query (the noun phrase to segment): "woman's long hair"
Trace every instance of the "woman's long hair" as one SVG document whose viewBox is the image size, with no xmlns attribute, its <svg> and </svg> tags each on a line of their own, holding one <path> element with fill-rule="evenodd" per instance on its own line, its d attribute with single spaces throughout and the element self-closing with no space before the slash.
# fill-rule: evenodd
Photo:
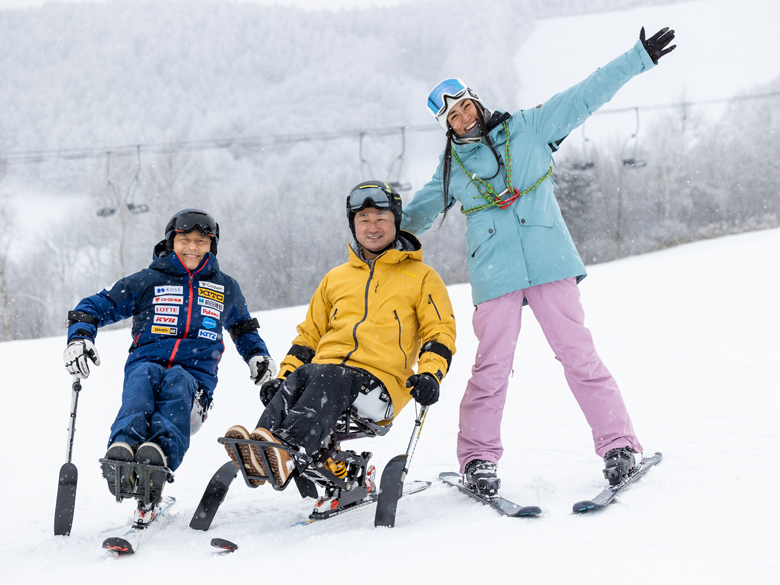
<svg viewBox="0 0 780 585">
<path fill-rule="evenodd" d="M 448 123 L 447 138 L 443 160 L 442 194 L 443 196 L 443 208 L 442 225 L 446 217 L 448 210 L 451 205 L 449 202 L 449 187 L 452 168 L 452 145 L 454 132 Z M 477 117 L 477 123 L 480 129 L 481 135 L 496 159 L 497 169 L 493 176 L 482 180 L 489 181 L 499 174 L 501 166 L 501 162 L 500 155 L 489 137 L 487 125 L 484 119 L 485 115 L 485 110 L 478 102 L 471 100 L 482 114 Z"/>
</svg>

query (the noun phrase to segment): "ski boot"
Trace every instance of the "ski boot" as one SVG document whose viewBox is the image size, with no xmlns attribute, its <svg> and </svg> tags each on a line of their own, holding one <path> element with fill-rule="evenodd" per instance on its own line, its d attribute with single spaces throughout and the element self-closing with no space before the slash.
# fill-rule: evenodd
<svg viewBox="0 0 780 585">
<path fill-rule="evenodd" d="M 153 502 L 147 505 L 144 504 L 142 499 L 137 499 L 137 508 L 134 513 L 134 526 L 137 528 L 144 528 L 153 522 L 159 513 L 160 509 L 160 502 Z"/>
<path fill-rule="evenodd" d="M 476 459 L 471 461 L 466 465 L 464 477 L 464 485 L 468 488 L 480 495 L 490 497 L 497 496 L 501 484 L 500 480 L 497 476 L 497 469 L 495 464 L 489 461 Z"/>
<path fill-rule="evenodd" d="M 167 468 L 167 459 L 160 446 L 155 443 L 148 442 L 141 445 L 137 450 L 135 454 L 135 463 L 139 464 L 156 466 L 160 467 Z M 158 505 L 162 498 L 162 492 L 167 479 L 167 471 L 154 469 L 149 471 L 149 493 L 150 505 Z M 141 504 L 145 489 L 145 486 L 139 486 L 139 507 Z"/>
<path fill-rule="evenodd" d="M 116 496 L 116 478 L 117 468 L 121 469 L 120 473 L 119 484 L 120 494 L 128 494 L 134 492 L 135 482 L 135 476 L 134 469 L 130 466 L 118 466 L 110 462 L 134 463 L 134 455 L 132 447 L 128 444 L 124 442 L 119 441 L 112 444 L 107 451 L 104 459 L 109 461 L 101 462 L 101 467 L 103 476 L 107 481 L 109 489 L 112 495 Z"/>
<path fill-rule="evenodd" d="M 619 485 L 627 479 L 636 469 L 636 460 L 634 455 L 637 453 L 632 447 L 622 447 L 613 449 L 607 452 L 604 457 L 605 465 L 603 472 L 604 476 L 609 482 L 611 486 Z"/>
</svg>

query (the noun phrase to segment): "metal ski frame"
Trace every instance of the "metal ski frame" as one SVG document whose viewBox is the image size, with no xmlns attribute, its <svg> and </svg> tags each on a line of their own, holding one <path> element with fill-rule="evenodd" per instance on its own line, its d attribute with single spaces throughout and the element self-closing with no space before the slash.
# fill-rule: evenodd
<svg viewBox="0 0 780 585">
<path fill-rule="evenodd" d="M 68 431 L 68 438 L 66 454 L 66 463 L 62 465 L 59 475 L 59 481 L 55 508 L 54 529 L 54 535 L 70 535 L 75 508 L 75 503 L 78 474 L 77 468 L 72 462 L 73 447 L 78 399 L 81 388 L 80 379 L 73 375 L 71 404 Z"/>
<path fill-rule="evenodd" d="M 324 487 L 328 498 L 336 496 L 341 505 L 339 509 L 359 503 L 369 496 L 365 476 L 371 453 L 365 452 L 358 454 L 353 451 L 341 451 L 339 447 L 340 441 L 385 435 L 393 424 L 383 426 L 357 416 L 353 408 L 337 422 L 329 448 L 323 449 L 312 457 L 281 443 L 219 437 L 218 442 L 232 450 L 237 460 L 241 460 L 238 445 L 253 445 L 259 448 L 261 459 L 266 470 L 271 469 L 265 449 L 274 448 L 288 452 L 296 468 L 281 485 L 271 472 L 266 476 L 250 475 L 243 466 L 240 470 L 231 462 L 225 463 L 212 477 L 190 522 L 190 527 L 199 530 L 208 530 L 219 507 L 224 500 L 232 482 L 240 472 L 247 486 L 251 488 L 258 487 L 257 481 L 268 482 L 275 490 L 280 491 L 287 488 L 291 480 L 295 481 L 302 497 L 318 498 L 317 485 Z M 379 506 L 375 520 L 375 526 L 394 526 L 396 504 L 402 493 L 404 480 L 421 431 L 428 407 L 423 407 L 416 421 L 406 453 L 393 458 L 388 464 L 382 476 L 379 498 Z M 356 471 L 345 480 L 333 474 L 323 463 L 329 458 L 348 464 Z M 312 514 L 311 519 L 323 519 L 333 514 Z"/>
<path fill-rule="evenodd" d="M 381 478 L 379 498 L 375 518 L 375 526 L 394 527 L 397 505 L 402 494 L 404 481 L 408 471 L 429 407 L 423 406 L 416 420 L 406 453 L 395 457 L 386 465 Z"/>
<path fill-rule="evenodd" d="M 113 469 L 115 478 L 114 487 L 114 491 L 117 503 L 127 498 L 135 498 L 145 506 L 149 506 L 151 502 L 151 488 L 150 484 L 151 473 L 157 471 L 165 473 L 167 483 L 172 483 L 174 479 L 174 474 L 170 469 L 164 466 L 159 466 L 120 461 L 102 458 L 98 460 L 103 465 L 107 465 Z M 120 480 L 123 474 L 127 475 L 126 469 L 130 469 L 136 473 L 138 477 L 137 482 L 144 487 L 142 491 L 121 491 Z"/>
</svg>

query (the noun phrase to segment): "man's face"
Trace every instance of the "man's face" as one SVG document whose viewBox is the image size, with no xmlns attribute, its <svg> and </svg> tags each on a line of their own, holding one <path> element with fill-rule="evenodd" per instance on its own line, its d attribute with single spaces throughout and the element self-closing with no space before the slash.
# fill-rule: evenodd
<svg viewBox="0 0 780 585">
<path fill-rule="evenodd" d="M 381 251 L 396 239 L 395 217 L 390 210 L 380 210 L 369 207 L 356 213 L 354 220 L 356 238 L 364 250 L 364 255 L 367 260 L 375 258 L 377 254 L 373 251 Z"/>
<path fill-rule="evenodd" d="M 447 120 L 456 135 L 460 136 L 464 135 L 474 128 L 477 123 L 477 119 L 480 113 L 474 102 L 470 98 L 459 102 L 452 107 L 447 115 Z"/>
<path fill-rule="evenodd" d="M 177 233 L 174 238 L 173 245 L 173 250 L 179 257 L 188 270 L 192 271 L 197 268 L 206 253 L 210 252 L 211 244 L 211 240 L 209 236 L 204 235 L 196 229 L 188 233 Z"/>
</svg>

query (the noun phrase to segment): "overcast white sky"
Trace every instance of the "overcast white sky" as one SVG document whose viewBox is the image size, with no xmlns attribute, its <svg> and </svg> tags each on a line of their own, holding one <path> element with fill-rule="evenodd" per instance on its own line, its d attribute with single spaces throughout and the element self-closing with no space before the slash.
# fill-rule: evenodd
<svg viewBox="0 0 780 585">
<path fill-rule="evenodd" d="M 383 7 L 414 2 L 418 2 L 422 0 L 210 0 L 214 1 L 221 1 L 255 3 L 262 5 L 277 5 L 294 6 L 310 10 L 333 10 L 359 8 Z M 78 2 L 85 3 L 105 2 L 110 0 L 0 0 L 0 9 L 14 9 L 32 7 L 38 7 L 46 3 L 74 3 Z M 137 0 L 113 0 L 131 2 Z M 187 1 L 185 0 L 166 0 L 170 1 Z"/>
</svg>

